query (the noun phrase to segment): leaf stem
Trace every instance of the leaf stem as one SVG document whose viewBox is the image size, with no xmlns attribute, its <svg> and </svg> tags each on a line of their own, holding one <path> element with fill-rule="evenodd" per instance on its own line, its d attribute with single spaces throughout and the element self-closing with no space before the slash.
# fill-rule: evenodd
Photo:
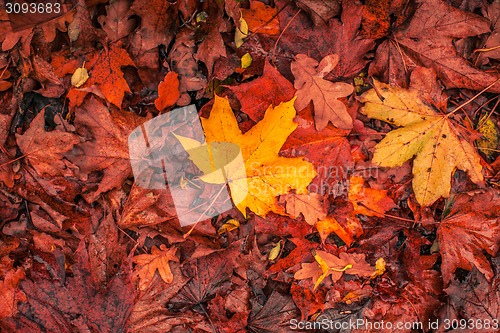
<svg viewBox="0 0 500 333">
<path fill-rule="evenodd" d="M 489 89 L 493 86 L 500 81 L 500 78 L 499 78 L 474 96 L 472 98 L 465 102 L 460 105 L 444 117 L 448 117 L 464 107 L 469 104 L 483 93 Z"/>
</svg>

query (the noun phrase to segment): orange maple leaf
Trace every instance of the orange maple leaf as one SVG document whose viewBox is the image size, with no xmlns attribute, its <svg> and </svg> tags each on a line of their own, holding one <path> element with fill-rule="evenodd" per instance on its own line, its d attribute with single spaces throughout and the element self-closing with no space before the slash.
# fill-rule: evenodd
<svg viewBox="0 0 500 333">
<path fill-rule="evenodd" d="M 94 54 L 94 57 L 84 66 L 90 71 L 90 77 L 83 86 L 77 89 L 73 88 L 68 92 L 67 97 L 69 100 L 69 106 L 74 107 L 82 104 L 86 95 L 90 92 L 105 98 L 111 103 L 121 108 L 121 106 L 125 92 L 131 92 L 127 82 L 124 78 L 121 67 L 126 66 L 131 66 L 135 67 L 134 63 L 127 52 L 122 48 L 115 46 L 111 46 L 108 52 L 101 52 Z"/>
<path fill-rule="evenodd" d="M 179 259 L 175 255 L 177 248 L 174 247 L 168 248 L 162 243 L 159 250 L 155 245 L 151 248 L 151 254 L 146 254 L 138 255 L 132 258 L 133 262 L 141 267 L 137 270 L 137 274 L 140 280 L 139 286 L 140 290 L 144 290 L 149 285 L 153 278 L 157 269 L 163 281 L 170 284 L 174 278 L 169 265 L 169 261 L 179 262 Z"/>
</svg>

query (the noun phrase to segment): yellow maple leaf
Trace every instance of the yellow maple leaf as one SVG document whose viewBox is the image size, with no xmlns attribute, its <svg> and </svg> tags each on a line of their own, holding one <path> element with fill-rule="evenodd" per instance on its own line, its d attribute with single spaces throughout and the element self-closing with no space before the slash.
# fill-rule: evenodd
<svg viewBox="0 0 500 333">
<path fill-rule="evenodd" d="M 430 107 L 422 102 L 417 91 L 413 89 L 404 89 L 375 81 L 375 89 L 371 89 L 361 96 L 361 101 L 365 103 L 361 111 L 369 117 L 385 121 L 392 124 L 403 127 L 389 132 L 385 137 L 375 148 L 373 163 L 385 167 L 396 167 L 415 156 L 413 164 L 413 188 L 417 200 L 421 206 L 429 206 L 441 197 L 448 198 L 451 188 L 451 178 L 456 169 L 467 172 L 472 181 L 481 186 L 484 181 L 479 155 L 460 130 L 451 120 L 448 115 L 439 114 Z M 377 92 L 381 95 L 382 99 L 378 96 Z"/>
<path fill-rule="evenodd" d="M 201 118 L 207 144 L 203 144 L 192 139 L 175 135 L 188 153 L 189 157 L 204 174 L 200 179 L 208 183 L 219 184 L 228 184 L 233 202 L 238 209 L 246 216 L 246 208 L 263 217 L 269 212 L 274 212 L 278 214 L 285 214 L 283 207 L 277 205 L 276 197 L 288 193 L 293 190 L 298 194 L 308 194 L 307 187 L 316 174 L 312 164 L 300 158 L 289 158 L 278 156 L 279 151 L 289 135 L 299 126 L 293 122 L 296 112 L 293 106 L 294 99 L 274 107 L 270 106 L 266 112 L 264 118 L 252 128 L 244 134 L 240 130 L 236 119 L 227 99 L 215 95 L 215 102 L 208 119 Z M 242 162 L 238 162 L 238 154 L 241 154 Z"/>
<path fill-rule="evenodd" d="M 174 247 L 167 249 L 165 245 L 161 244 L 159 249 L 155 246 L 152 247 L 151 254 L 143 254 L 132 257 L 133 262 L 139 266 L 137 273 L 140 280 L 139 285 L 139 290 L 144 290 L 149 285 L 153 278 L 157 269 L 163 282 L 170 283 L 173 281 L 173 276 L 169 265 L 169 261 L 174 261 L 179 262 L 178 258 L 175 255 L 177 249 Z"/>
</svg>

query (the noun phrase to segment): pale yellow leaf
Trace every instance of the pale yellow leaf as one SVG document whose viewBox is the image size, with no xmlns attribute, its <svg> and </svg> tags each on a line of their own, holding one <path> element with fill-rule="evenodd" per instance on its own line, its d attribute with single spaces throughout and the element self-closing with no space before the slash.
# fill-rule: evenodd
<svg viewBox="0 0 500 333">
<path fill-rule="evenodd" d="M 417 200 L 421 206 L 429 206 L 441 197 L 449 197 L 451 186 L 451 178 L 456 169 L 467 172 L 472 181 L 481 186 L 484 181 L 480 158 L 472 144 L 466 138 L 465 133 L 447 116 L 436 112 L 420 100 L 416 91 L 392 86 L 375 81 L 375 89 L 371 89 L 359 98 L 365 105 L 361 111 L 370 117 L 388 122 L 403 127 L 389 132 L 385 137 L 375 148 L 373 162 L 378 165 L 386 167 L 400 166 L 406 161 L 416 156 L 413 162 L 413 189 Z M 377 91 L 381 94 L 382 100 L 377 96 Z"/>
</svg>

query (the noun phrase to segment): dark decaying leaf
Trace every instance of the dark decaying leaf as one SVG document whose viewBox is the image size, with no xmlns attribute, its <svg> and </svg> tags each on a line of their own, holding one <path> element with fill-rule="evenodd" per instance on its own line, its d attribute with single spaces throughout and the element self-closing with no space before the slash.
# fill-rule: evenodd
<svg viewBox="0 0 500 333">
<path fill-rule="evenodd" d="M 290 320 L 298 315 L 298 311 L 290 296 L 281 295 L 278 291 L 274 291 L 269 297 L 264 305 L 260 305 L 257 301 L 252 302 L 252 310 L 248 322 L 247 331 L 254 333 L 272 333 L 270 332 L 282 333 L 289 332 L 290 328 Z"/>
</svg>

